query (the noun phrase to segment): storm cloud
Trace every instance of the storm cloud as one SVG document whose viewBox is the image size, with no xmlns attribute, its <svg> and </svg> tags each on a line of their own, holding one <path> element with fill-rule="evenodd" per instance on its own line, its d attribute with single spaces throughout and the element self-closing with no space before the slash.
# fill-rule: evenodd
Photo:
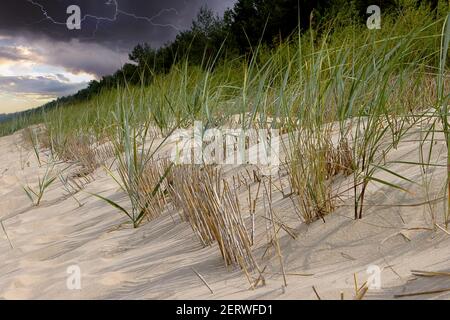
<svg viewBox="0 0 450 320">
<path fill-rule="evenodd" d="M 48 63 L 66 67 L 71 70 L 76 70 L 95 74 L 97 77 L 114 72 L 120 64 L 126 62 L 127 55 L 137 43 L 146 42 L 156 48 L 174 39 L 178 31 L 188 29 L 201 6 L 207 6 L 221 15 L 227 7 L 233 6 L 234 0 L 166 0 L 162 1 L 132 0 L 65 0 L 58 1 L 50 0 L 16 0 L 3 3 L 0 12 L 0 37 L 5 36 L 15 39 L 20 38 L 21 45 L 28 45 L 39 49 L 35 53 Z M 78 5 L 81 9 L 82 22 L 80 30 L 69 30 L 65 24 L 68 17 L 66 11 L 69 5 Z M 20 53 L 2 46 L 0 41 L 0 58 L 20 59 Z"/>
</svg>

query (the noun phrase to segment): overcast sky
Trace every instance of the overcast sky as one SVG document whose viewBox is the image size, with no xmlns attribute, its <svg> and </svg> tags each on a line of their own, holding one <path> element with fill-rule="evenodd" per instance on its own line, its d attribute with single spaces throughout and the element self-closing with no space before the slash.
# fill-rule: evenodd
<svg viewBox="0 0 450 320">
<path fill-rule="evenodd" d="M 114 72 L 127 61 L 130 50 L 139 42 L 147 42 L 156 48 L 173 39 L 179 31 L 189 28 L 193 19 L 201 6 L 206 5 L 221 15 L 227 7 L 232 7 L 235 0 L 16 0 L 3 1 L 0 10 L 0 113 L 14 112 L 41 105 L 57 97 L 71 94 L 86 86 L 89 81 Z M 67 8 L 71 5 L 79 5 L 82 17 L 81 30 L 68 30 L 66 23 L 68 17 Z"/>
</svg>

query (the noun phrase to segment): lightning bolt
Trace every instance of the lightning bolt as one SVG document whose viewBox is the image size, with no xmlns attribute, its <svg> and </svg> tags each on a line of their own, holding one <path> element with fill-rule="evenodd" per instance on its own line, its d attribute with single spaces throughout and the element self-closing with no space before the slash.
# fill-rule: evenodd
<svg viewBox="0 0 450 320">
<path fill-rule="evenodd" d="M 35 6 L 39 7 L 44 16 L 44 18 L 38 21 L 38 23 L 43 21 L 48 20 L 52 22 L 53 24 L 62 25 L 66 25 L 66 23 L 59 22 L 55 20 L 49 15 L 48 14 L 43 5 L 32 0 L 27 0 L 27 1 Z"/>
<path fill-rule="evenodd" d="M 178 31 L 181 29 L 174 25 L 169 23 L 167 24 L 155 23 L 154 20 L 159 17 L 168 12 L 174 12 L 177 16 L 180 13 L 174 8 L 168 8 L 160 10 L 156 15 L 150 17 L 144 16 L 140 16 L 133 13 L 127 12 L 120 9 L 119 6 L 118 0 L 108 0 L 104 5 L 110 6 L 114 6 L 114 13 L 112 17 L 104 17 L 88 14 L 83 15 L 81 22 L 83 22 L 87 19 L 92 19 L 96 21 L 95 28 L 91 37 L 95 37 L 98 30 L 101 22 L 105 21 L 112 22 L 116 22 L 119 15 L 131 17 L 137 20 L 143 20 L 149 23 L 154 26 L 161 27 L 170 27 Z M 37 22 L 38 23 L 47 20 L 57 25 L 66 25 L 66 22 L 61 22 L 56 20 L 50 16 L 44 6 L 34 0 L 26 0 L 31 4 L 39 8 L 44 16 L 45 17 Z"/>
</svg>

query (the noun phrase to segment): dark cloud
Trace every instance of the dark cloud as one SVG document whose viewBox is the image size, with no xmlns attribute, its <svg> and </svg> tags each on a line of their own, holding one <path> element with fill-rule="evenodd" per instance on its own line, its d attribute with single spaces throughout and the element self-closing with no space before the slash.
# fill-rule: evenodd
<svg viewBox="0 0 450 320">
<path fill-rule="evenodd" d="M 114 72 L 126 59 L 128 53 L 137 43 L 146 42 L 156 48 L 173 39 L 179 31 L 189 28 L 193 19 L 201 6 L 207 6 L 220 14 L 224 12 L 226 8 L 232 6 L 236 0 L 74 0 L 17 0 L 13 1 L 3 1 L 0 13 L 0 36 L 7 36 L 13 39 L 21 39 L 21 45 L 30 46 L 37 46 L 37 55 L 48 63 L 64 67 L 74 71 L 84 71 L 100 76 Z M 81 30 L 69 30 L 65 24 L 68 16 L 66 12 L 69 5 L 79 5 L 83 19 Z M 0 42 L 0 57 L 11 59 L 21 59 L 20 52 L 14 52 L 14 49 L 2 47 Z"/>
<path fill-rule="evenodd" d="M 85 42 L 94 42 L 116 48 L 127 49 L 138 42 L 146 41 L 157 47 L 174 38 L 178 31 L 188 28 L 200 7 L 205 5 L 220 13 L 233 4 L 234 0 L 163 0 L 158 1 L 140 0 L 17 0 L 13 1 L 3 1 L 0 13 L 0 34 L 44 36 L 59 41 L 68 41 L 75 38 Z M 65 24 L 68 16 L 66 10 L 69 5 L 78 5 L 81 9 L 81 13 L 84 18 L 81 30 L 68 30 Z M 117 3 L 117 12 L 115 3 Z"/>
<path fill-rule="evenodd" d="M 120 68 L 127 61 L 128 55 L 127 51 L 119 50 L 95 43 L 86 43 L 76 39 L 65 42 L 61 41 L 56 42 L 48 39 L 41 39 L 33 42 L 33 54 L 36 55 L 36 59 L 48 65 L 62 67 L 73 73 L 85 72 L 96 75 L 104 75 L 109 74 Z"/>
<path fill-rule="evenodd" d="M 8 93 L 26 95 L 32 95 L 48 97 L 58 97 L 67 95 L 77 91 L 86 86 L 86 83 L 70 83 L 66 81 L 61 81 L 57 75 L 53 76 L 39 76 L 35 77 L 27 76 L 0 76 L 0 91 Z"/>
</svg>

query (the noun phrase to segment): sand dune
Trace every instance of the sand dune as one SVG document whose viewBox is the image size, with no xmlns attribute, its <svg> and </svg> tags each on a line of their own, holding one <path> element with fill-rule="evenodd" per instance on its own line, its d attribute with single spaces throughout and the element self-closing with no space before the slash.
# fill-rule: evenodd
<svg viewBox="0 0 450 320">
<path fill-rule="evenodd" d="M 450 288 L 450 276 L 422 277 L 412 275 L 411 270 L 450 271 L 450 235 L 432 225 L 429 207 L 420 204 L 426 200 L 424 190 L 420 183 L 407 193 L 381 185 L 371 184 L 369 203 L 362 220 L 354 221 L 352 208 L 345 202 L 323 222 L 317 221 L 310 225 L 301 224 L 294 212 L 292 201 L 276 191 L 273 197 L 273 209 L 294 232 L 296 240 L 284 233 L 281 237 L 281 245 L 288 286 L 284 287 L 279 260 L 273 249 L 258 263 L 265 268 L 266 284 L 251 291 L 243 272 L 237 269 L 226 269 L 217 246 L 203 247 L 186 222 L 181 221 L 177 214 L 168 210 L 160 217 L 135 229 L 130 228 L 122 214 L 87 192 L 99 193 L 126 205 L 126 199 L 109 176 L 100 169 L 95 173 L 95 180 L 75 197 L 84 204 L 81 208 L 73 198 L 65 196 L 59 180 L 51 186 L 39 207 L 33 207 L 21 187 L 26 184 L 34 184 L 46 169 L 39 166 L 32 152 L 18 147 L 20 133 L 0 139 L 0 219 L 4 227 L 0 229 L 0 298 L 9 299 L 316 299 L 312 285 L 323 299 L 338 299 L 342 291 L 346 300 L 354 297 L 354 273 L 360 286 L 369 278 L 368 267 L 374 265 L 380 268 L 381 289 L 369 289 L 364 299 L 385 299 L 403 293 Z M 257 205 L 258 226 L 254 252 L 256 257 L 262 257 L 266 248 L 262 204 Z M 405 142 L 390 154 L 391 159 L 417 161 L 417 144 Z M 69 290 L 67 286 L 68 266 L 79 266 L 81 273 L 81 290 Z M 420 169 L 398 163 L 390 168 L 414 181 L 421 181 Z M 430 194 L 437 195 L 441 191 L 445 178 L 445 168 L 435 168 L 433 173 Z M 407 298 L 450 299 L 450 292 L 406 297 Z M 437 222 L 442 223 L 443 201 L 437 201 L 433 206 L 438 218 Z M 438 162 L 446 160 L 440 155 L 443 144 L 439 143 L 433 150 Z M 204 285 L 194 270 L 203 276 L 214 293 Z"/>
</svg>

